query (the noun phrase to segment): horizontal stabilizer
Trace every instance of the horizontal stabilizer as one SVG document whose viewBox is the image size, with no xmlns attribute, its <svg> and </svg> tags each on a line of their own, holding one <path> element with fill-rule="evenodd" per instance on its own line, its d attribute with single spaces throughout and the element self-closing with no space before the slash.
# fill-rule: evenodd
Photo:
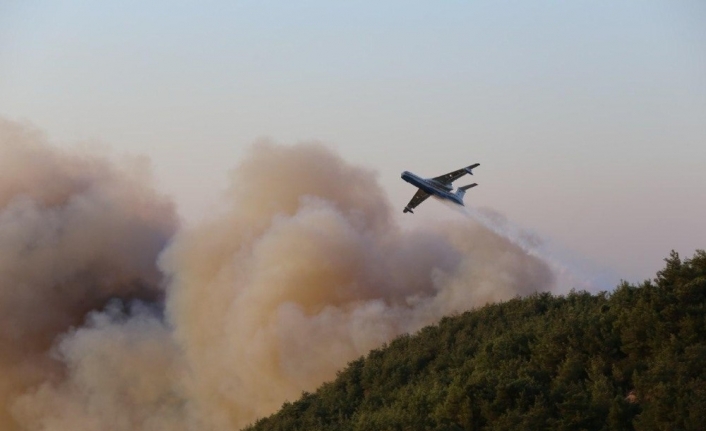
<svg viewBox="0 0 706 431">
<path fill-rule="evenodd" d="M 477 183 L 475 183 L 468 185 L 459 187 L 458 189 L 464 191 L 469 189 L 478 185 Z"/>
</svg>

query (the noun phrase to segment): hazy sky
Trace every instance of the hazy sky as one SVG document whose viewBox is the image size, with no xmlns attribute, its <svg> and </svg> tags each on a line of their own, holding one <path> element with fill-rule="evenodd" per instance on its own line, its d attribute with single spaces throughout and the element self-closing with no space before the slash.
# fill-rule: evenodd
<svg viewBox="0 0 706 431">
<path fill-rule="evenodd" d="M 687 256 L 706 245 L 706 1 L 402 2 L 159 2 L 25 1 L 0 0 L 0 116 L 37 125 L 61 146 L 89 140 L 110 146 L 116 153 L 145 154 L 151 158 L 160 188 L 173 196 L 188 223 L 204 219 L 227 184 L 228 173 L 253 141 L 265 137 L 284 144 L 318 139 L 341 153 L 347 160 L 377 169 L 381 182 L 402 221 L 420 221 L 449 211 L 434 201 L 412 216 L 400 212 L 415 191 L 398 177 L 403 169 L 432 177 L 474 162 L 482 163 L 474 180 L 481 184 L 466 196 L 469 204 L 496 209 L 508 219 L 632 282 L 652 277 L 672 248 Z"/>
</svg>

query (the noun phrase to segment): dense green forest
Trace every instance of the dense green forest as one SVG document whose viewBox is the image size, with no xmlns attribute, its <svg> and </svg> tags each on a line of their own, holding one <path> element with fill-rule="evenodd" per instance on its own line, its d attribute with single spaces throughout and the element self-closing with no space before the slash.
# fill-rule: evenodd
<svg viewBox="0 0 706 431">
<path fill-rule="evenodd" d="M 636 286 L 624 282 L 610 293 L 573 292 L 564 297 L 541 293 L 492 305 L 441 320 L 438 325 L 426 327 L 414 336 L 403 336 L 349 364 L 334 381 L 324 384 L 314 393 L 304 393 L 298 401 L 284 404 L 279 412 L 252 425 L 248 430 L 580 430 L 703 430 L 706 426 L 706 252 L 698 250 L 692 259 L 682 260 L 674 251 L 655 279 Z"/>
</svg>

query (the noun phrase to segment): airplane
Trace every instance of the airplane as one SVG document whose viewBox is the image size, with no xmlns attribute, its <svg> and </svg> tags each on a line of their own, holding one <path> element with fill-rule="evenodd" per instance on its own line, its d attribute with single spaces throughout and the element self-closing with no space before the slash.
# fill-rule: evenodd
<svg viewBox="0 0 706 431">
<path fill-rule="evenodd" d="M 459 187 L 455 193 L 452 193 L 453 187 L 451 183 L 466 174 L 473 175 L 472 170 L 481 164 L 477 163 L 461 169 L 437 177 L 426 179 L 420 177 L 408 171 L 404 171 L 401 175 L 402 179 L 419 188 L 416 193 L 404 209 L 403 213 L 409 212 L 414 214 L 413 209 L 415 208 L 429 197 L 433 195 L 443 199 L 446 199 L 463 206 L 463 198 L 467 189 L 477 186 L 477 183 Z"/>
</svg>

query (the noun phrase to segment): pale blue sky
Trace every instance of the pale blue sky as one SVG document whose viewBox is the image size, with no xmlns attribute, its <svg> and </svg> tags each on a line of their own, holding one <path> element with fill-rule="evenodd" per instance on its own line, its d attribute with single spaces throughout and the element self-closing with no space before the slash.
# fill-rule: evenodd
<svg viewBox="0 0 706 431">
<path fill-rule="evenodd" d="M 475 179 L 481 185 L 466 197 L 470 203 L 497 209 L 511 220 L 633 281 L 652 277 L 672 247 L 687 256 L 706 244 L 706 1 L 678 1 L 322 2 L 121 2 L 0 0 L 0 116 L 34 123 L 62 145 L 82 140 L 99 140 L 119 152 L 150 155 L 161 189 L 175 197 L 182 215 L 189 221 L 201 220 L 226 185 L 227 174 L 251 142 L 265 136 L 285 144 L 314 139 L 328 143 L 347 159 L 376 169 L 393 205 L 401 210 L 414 191 L 398 177 L 403 169 L 431 177 L 473 162 L 481 162 Z M 435 216 L 446 209 L 435 203 L 419 212 Z"/>
</svg>

